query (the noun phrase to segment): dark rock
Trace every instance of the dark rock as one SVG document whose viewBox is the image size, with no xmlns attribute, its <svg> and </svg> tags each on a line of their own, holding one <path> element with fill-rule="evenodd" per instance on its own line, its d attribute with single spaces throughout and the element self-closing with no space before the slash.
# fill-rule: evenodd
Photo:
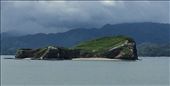
<svg viewBox="0 0 170 86">
<path fill-rule="evenodd" d="M 114 59 L 119 59 L 132 60 L 136 60 L 138 59 L 137 56 L 136 46 L 135 43 L 129 43 L 127 42 L 123 44 L 123 45 L 109 49 L 109 50 L 102 53 L 94 53 L 83 50 L 73 49 L 69 49 L 50 46 L 46 48 L 34 49 L 36 50 L 32 49 L 20 49 L 17 51 L 16 58 L 19 59 L 30 58 L 36 60 L 34 59 L 41 60 L 70 60 L 74 58 L 85 58 L 100 57 Z"/>
<path fill-rule="evenodd" d="M 32 58 L 34 55 L 34 54 L 36 51 L 32 49 L 19 49 L 19 51 L 18 49 L 15 57 L 18 59 L 28 58 Z"/>
<path fill-rule="evenodd" d="M 138 58 L 137 54 L 136 43 L 133 41 L 126 40 L 128 41 L 124 41 L 126 42 L 120 45 L 121 46 L 114 47 L 110 49 L 102 54 L 100 55 L 103 57 L 114 59 L 118 59 L 131 60 L 137 60 Z"/>
<path fill-rule="evenodd" d="M 90 41 L 80 45 L 77 47 L 73 49 L 71 49 L 60 47 L 49 46 L 45 48 L 33 49 L 20 49 L 17 51 L 16 58 L 19 59 L 28 58 L 40 60 L 70 60 L 74 58 L 91 58 L 96 57 L 94 58 L 100 57 L 112 59 L 116 59 L 131 60 L 136 60 L 138 59 L 136 47 L 136 44 L 134 40 L 130 38 L 122 36 L 119 36 L 115 37 L 107 37 L 94 40 Z"/>
<path fill-rule="evenodd" d="M 46 48 L 41 48 L 33 50 L 34 49 L 20 49 L 18 50 L 16 56 L 14 56 L 18 59 L 30 58 L 36 60 L 34 59 L 41 60 L 48 60 L 52 59 L 61 60 L 65 60 L 74 58 L 78 58 L 79 56 L 79 52 L 80 54 L 79 50 L 75 50 L 69 49 L 58 47 L 49 46 Z"/>
<path fill-rule="evenodd" d="M 40 57 L 38 58 L 45 59 L 52 59 L 63 60 L 67 60 L 78 57 L 79 55 L 79 51 L 75 50 L 68 49 L 64 48 L 61 48 L 49 46 L 43 55 Z"/>
</svg>

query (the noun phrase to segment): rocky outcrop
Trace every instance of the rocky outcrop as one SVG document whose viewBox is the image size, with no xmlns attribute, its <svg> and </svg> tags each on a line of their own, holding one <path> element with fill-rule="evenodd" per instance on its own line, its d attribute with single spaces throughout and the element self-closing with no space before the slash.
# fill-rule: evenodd
<svg viewBox="0 0 170 86">
<path fill-rule="evenodd" d="M 102 58 L 103 57 L 114 59 L 118 59 L 133 60 L 137 60 L 138 58 L 137 54 L 136 43 L 134 41 L 130 41 L 128 40 L 126 41 L 122 44 L 118 46 L 112 48 L 105 52 L 106 53 L 101 54 Z"/>
<path fill-rule="evenodd" d="M 60 47 L 49 46 L 45 48 L 33 49 L 19 49 L 16 54 L 16 57 L 17 59 L 30 58 L 34 60 L 36 59 L 39 60 L 53 60 L 51 59 L 55 60 L 53 59 L 58 60 L 68 60 L 74 58 L 78 58 L 79 56 L 79 50 L 76 50 L 68 49 Z"/>
<path fill-rule="evenodd" d="M 135 41 L 129 38 L 120 36 L 120 37 L 103 38 L 94 40 L 83 44 L 77 45 L 79 46 L 71 49 L 60 47 L 49 46 L 45 48 L 33 49 L 20 49 L 17 51 L 16 58 L 19 59 L 28 58 L 40 60 L 70 60 L 74 58 L 99 58 L 97 57 L 102 58 L 116 59 L 133 60 L 137 60 L 138 58 L 137 54 L 136 45 Z"/>
<path fill-rule="evenodd" d="M 131 60 L 135 60 L 139 59 L 137 57 L 137 52 L 135 46 L 135 44 L 133 43 L 126 43 L 120 46 L 109 49 L 109 50 L 102 53 L 96 53 L 88 52 L 83 50 L 69 49 L 62 48 L 50 46 L 46 48 L 34 49 L 20 49 L 18 50 L 16 56 L 14 56 L 18 59 L 31 58 L 33 60 L 70 60 L 74 58 L 91 58 L 96 57 L 94 58 L 100 57 L 112 59 L 118 59 Z"/>
<path fill-rule="evenodd" d="M 31 58 L 35 55 L 33 54 L 38 50 L 28 49 L 18 49 L 15 57 L 18 59 Z"/>
</svg>

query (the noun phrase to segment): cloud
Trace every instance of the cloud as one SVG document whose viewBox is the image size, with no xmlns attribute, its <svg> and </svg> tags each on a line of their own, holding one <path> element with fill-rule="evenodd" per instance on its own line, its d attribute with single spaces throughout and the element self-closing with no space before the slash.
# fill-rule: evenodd
<svg viewBox="0 0 170 86">
<path fill-rule="evenodd" d="M 166 23 L 170 23 L 169 19 L 169 15 L 170 13 L 169 8 L 170 2 L 168 1 L 4 1 L 2 2 L 1 3 L 1 28 L 3 32 L 8 31 L 17 31 L 25 33 L 42 33 L 61 32 L 66 31 L 72 29 L 84 27 L 85 28 L 101 27 L 103 25 L 108 23 L 113 24 L 129 22 L 155 22 Z"/>
<path fill-rule="evenodd" d="M 107 6 L 115 6 L 116 5 L 116 1 L 112 1 L 104 0 L 105 1 L 101 1 L 101 3 Z"/>
</svg>

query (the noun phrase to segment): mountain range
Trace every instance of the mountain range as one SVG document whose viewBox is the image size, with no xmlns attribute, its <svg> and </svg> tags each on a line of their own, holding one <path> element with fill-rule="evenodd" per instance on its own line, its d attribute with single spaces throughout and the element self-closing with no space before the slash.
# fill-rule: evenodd
<svg viewBox="0 0 170 86">
<path fill-rule="evenodd" d="M 108 36 L 125 35 L 132 38 L 136 41 L 137 45 L 139 45 L 143 43 L 165 44 L 169 44 L 170 42 L 170 24 L 157 23 L 145 22 L 143 23 L 132 23 L 112 24 L 107 24 L 100 28 L 79 28 L 71 30 L 66 32 L 60 33 L 52 33 L 48 34 L 42 33 L 28 35 L 16 36 L 8 34 L 2 33 L 1 34 L 1 54 L 14 54 L 17 48 L 34 48 L 45 47 L 50 45 L 68 47 L 72 47 L 77 44 L 85 41 L 90 40 L 101 37 Z"/>
</svg>

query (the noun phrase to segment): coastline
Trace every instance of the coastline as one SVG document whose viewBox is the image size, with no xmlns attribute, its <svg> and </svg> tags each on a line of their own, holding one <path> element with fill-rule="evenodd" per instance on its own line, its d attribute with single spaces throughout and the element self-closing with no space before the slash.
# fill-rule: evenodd
<svg viewBox="0 0 170 86">
<path fill-rule="evenodd" d="M 100 60 L 98 61 L 103 60 L 121 60 L 119 59 L 112 59 L 99 57 L 95 57 L 91 58 L 75 58 L 71 60 Z"/>
<path fill-rule="evenodd" d="M 100 57 L 96 57 L 86 58 L 81 57 L 79 58 L 74 58 L 69 60 L 76 61 L 122 61 L 122 59 L 112 59 Z M 9 59 L 22 60 L 20 59 L 16 59 L 15 56 L 16 55 L 0 55 L 0 57 L 4 57 L 0 59 Z M 141 56 L 140 55 L 138 60 L 142 60 L 142 58 L 154 58 L 152 57 L 147 56 L 149 57 L 142 56 L 144 57 Z M 170 57 L 166 56 L 162 56 L 158 57 L 153 57 L 156 58 L 170 58 Z M 30 58 L 24 58 L 26 59 L 22 59 L 24 60 L 33 60 Z M 50 59 L 55 61 L 57 60 L 54 59 Z M 59 61 L 59 60 L 58 59 L 58 61 Z"/>
</svg>

